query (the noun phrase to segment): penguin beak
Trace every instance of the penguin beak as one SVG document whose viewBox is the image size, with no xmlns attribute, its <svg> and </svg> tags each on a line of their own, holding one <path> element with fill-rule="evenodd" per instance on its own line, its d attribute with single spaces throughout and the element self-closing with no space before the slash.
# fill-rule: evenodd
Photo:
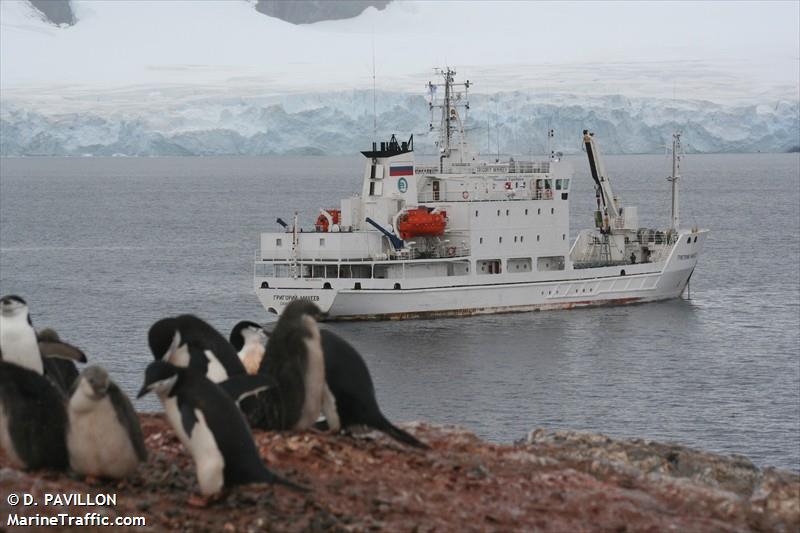
<svg viewBox="0 0 800 533">
<path fill-rule="evenodd" d="M 150 385 L 146 383 L 145 383 L 139 391 L 136 397 L 138 399 L 139 399 L 146 395 L 152 390 Z"/>
</svg>

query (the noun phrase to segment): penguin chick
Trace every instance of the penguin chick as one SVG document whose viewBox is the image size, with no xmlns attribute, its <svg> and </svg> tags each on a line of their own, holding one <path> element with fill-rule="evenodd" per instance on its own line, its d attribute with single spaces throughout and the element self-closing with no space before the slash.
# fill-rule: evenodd
<svg viewBox="0 0 800 533">
<path fill-rule="evenodd" d="M 46 469 L 65 470 L 68 466 L 69 460 L 66 442 L 68 419 L 63 395 L 48 379 L 29 368 L 5 361 L 0 361 L 0 446 L 13 464 L 26 469 Z"/>
<path fill-rule="evenodd" d="M 83 371 L 74 385 L 68 404 L 69 428 L 67 437 L 70 465 L 75 472 L 88 476 L 102 478 L 124 478 L 134 473 L 139 463 L 148 459 L 143 436 L 137 415 L 129 399 L 110 378 L 102 367 L 90 366 Z"/>
<path fill-rule="evenodd" d="M 331 430 L 335 432 L 340 429 L 339 421 L 334 397 L 327 385 L 325 377 L 325 363 L 322 350 L 319 329 L 314 318 L 321 313 L 315 304 L 304 300 L 295 300 L 286 307 L 268 340 L 266 351 L 269 355 L 268 364 L 263 360 L 259 371 L 271 377 L 278 383 L 282 407 L 281 425 L 283 429 L 294 429 L 301 430 L 311 428 L 322 413 L 325 417 Z"/>
<path fill-rule="evenodd" d="M 163 361 L 155 361 L 147 367 L 143 385 L 137 397 L 141 397 L 151 392 L 156 392 L 163 406 L 167 419 L 181 441 L 191 454 L 195 463 L 198 483 L 201 494 L 207 497 L 220 493 L 225 487 L 253 483 L 279 483 L 300 490 L 304 489 L 274 474 L 262 462 L 252 436 L 243 415 L 222 389 L 192 367 L 178 367 Z"/>
<path fill-rule="evenodd" d="M 151 326 L 148 336 L 149 345 L 155 359 L 164 361 L 180 367 L 192 367 L 216 383 L 223 381 L 234 375 L 245 374 L 245 369 L 234 349 L 220 333 L 205 321 L 193 315 L 180 315 L 159 320 Z"/>
</svg>

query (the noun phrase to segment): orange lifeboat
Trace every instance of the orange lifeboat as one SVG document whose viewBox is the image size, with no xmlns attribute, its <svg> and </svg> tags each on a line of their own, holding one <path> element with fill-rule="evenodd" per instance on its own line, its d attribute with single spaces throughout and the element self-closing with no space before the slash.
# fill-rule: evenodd
<svg viewBox="0 0 800 533">
<path fill-rule="evenodd" d="M 421 236 L 425 237 L 438 236 L 443 235 L 446 225 L 446 213 L 441 211 L 434 213 L 429 212 L 426 208 L 414 208 L 403 212 L 398 218 L 397 223 L 397 227 L 400 237 L 405 240 L 414 237 Z"/>
<path fill-rule="evenodd" d="M 340 224 L 341 209 L 327 209 L 319 215 L 315 223 L 315 227 L 316 231 L 321 232 L 328 232 L 330 228 L 331 223 L 328 216 L 326 216 L 326 212 L 329 215 L 333 225 L 337 225 Z"/>
</svg>

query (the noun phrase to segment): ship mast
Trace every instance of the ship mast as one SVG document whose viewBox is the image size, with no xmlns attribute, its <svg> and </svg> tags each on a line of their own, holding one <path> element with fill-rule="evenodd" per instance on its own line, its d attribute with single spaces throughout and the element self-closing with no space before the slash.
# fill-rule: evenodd
<svg viewBox="0 0 800 533">
<path fill-rule="evenodd" d="M 456 71 L 446 66 L 445 70 L 436 68 L 436 73 L 444 77 L 444 83 L 428 83 L 430 97 L 429 108 L 431 112 L 430 130 L 435 131 L 433 115 L 436 109 L 441 109 L 441 117 L 439 125 L 439 139 L 436 143 L 440 156 L 440 170 L 443 170 L 443 162 L 445 158 L 449 159 L 455 149 L 454 133 L 458 131 L 458 146 L 459 162 L 463 162 L 465 138 L 464 126 L 458 111 L 458 107 L 463 107 L 466 113 L 469 109 L 469 103 L 467 99 L 470 81 L 460 84 L 453 83 Z M 439 87 L 444 87 L 444 94 L 441 102 L 435 102 L 435 95 Z M 454 92 L 455 86 L 464 87 L 464 95 Z"/>
<path fill-rule="evenodd" d="M 672 155 L 672 175 L 666 179 L 671 182 L 672 196 L 672 203 L 671 207 L 672 215 L 672 228 L 676 233 L 679 229 L 679 195 L 678 182 L 680 178 L 680 155 L 681 145 L 680 140 L 681 132 L 673 132 Z"/>
</svg>

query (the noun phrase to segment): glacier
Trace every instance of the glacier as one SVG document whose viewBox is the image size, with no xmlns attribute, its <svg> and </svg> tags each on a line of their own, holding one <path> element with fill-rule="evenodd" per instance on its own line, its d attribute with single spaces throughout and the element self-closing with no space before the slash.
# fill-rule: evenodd
<svg viewBox="0 0 800 533">
<path fill-rule="evenodd" d="M 365 90 L 332 92 L 248 97 L 171 98 L 149 107 L 147 93 L 140 94 L 138 105 L 95 105 L 93 110 L 81 106 L 72 112 L 59 112 L 60 106 L 31 105 L 7 99 L 0 102 L 0 156 L 114 156 L 352 154 L 395 132 L 401 138 L 414 133 L 417 152 L 435 154 L 434 135 L 428 131 L 432 120 L 424 94 L 378 91 L 374 95 L 378 103 L 373 114 L 373 91 Z M 785 152 L 800 146 L 800 107 L 797 102 L 780 101 L 768 104 L 726 105 L 706 101 L 624 97 L 619 95 L 592 96 L 520 92 L 470 95 L 471 105 L 466 124 L 473 147 L 484 154 L 544 154 L 549 149 L 570 153 L 580 150 L 582 129 L 591 129 L 602 139 L 605 153 L 655 153 L 663 151 L 674 129 L 683 131 L 687 152 Z M 554 128 L 557 136 L 548 144 L 547 131 Z"/>
</svg>

